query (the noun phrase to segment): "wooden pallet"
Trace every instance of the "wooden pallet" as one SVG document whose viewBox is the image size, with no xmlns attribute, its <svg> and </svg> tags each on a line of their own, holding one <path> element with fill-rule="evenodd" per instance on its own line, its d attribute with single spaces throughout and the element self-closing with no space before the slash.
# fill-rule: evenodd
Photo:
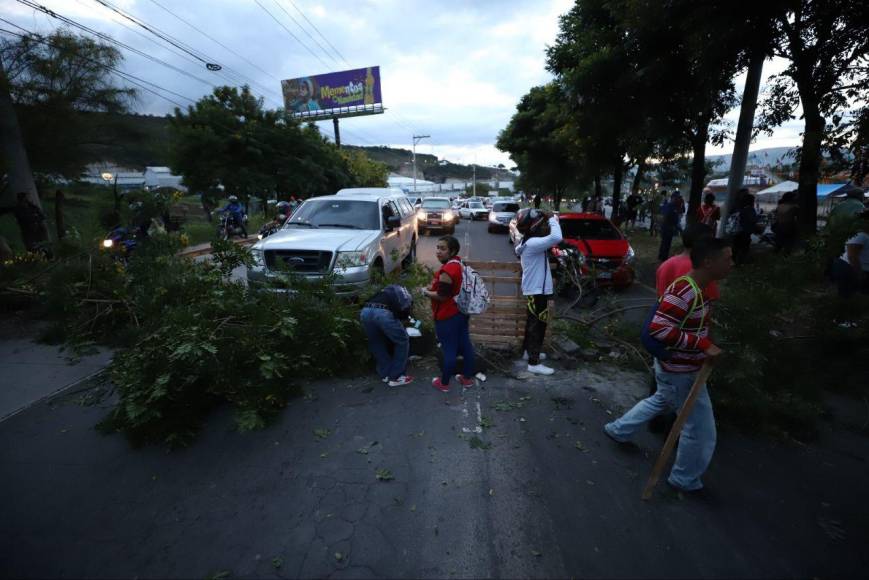
<svg viewBox="0 0 869 580">
<path fill-rule="evenodd" d="M 523 344 L 527 314 L 527 302 L 521 291 L 521 267 L 519 263 L 469 261 L 467 264 L 476 270 L 486 283 L 491 300 L 489 307 L 484 314 L 471 316 L 471 338 L 476 346 L 504 350 L 519 350 Z M 550 308 L 554 307 L 554 303 L 550 303 Z"/>
</svg>

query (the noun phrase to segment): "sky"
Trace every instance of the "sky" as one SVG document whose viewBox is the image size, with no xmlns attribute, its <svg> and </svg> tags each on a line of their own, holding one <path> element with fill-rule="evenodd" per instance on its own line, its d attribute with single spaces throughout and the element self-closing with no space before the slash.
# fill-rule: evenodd
<svg viewBox="0 0 869 580">
<path fill-rule="evenodd" d="M 105 0 L 143 22 L 190 46 L 225 68 L 221 73 L 209 72 L 203 63 L 157 39 L 93 0 L 38 0 L 45 7 L 169 63 L 183 72 L 156 64 L 124 49 L 123 70 L 193 100 L 210 93 L 214 85 L 248 83 L 270 108 L 281 106 L 280 80 L 328 72 L 380 65 L 385 114 L 340 120 L 342 143 L 358 145 L 386 145 L 411 149 L 412 134 L 431 136 L 421 141 L 416 150 L 458 163 L 513 166 L 508 156 L 494 147 L 499 131 L 505 127 L 523 93 L 553 78 L 545 69 L 545 49 L 557 36 L 559 15 L 569 10 L 572 0 L 271 0 Z M 59 22 L 13 0 L 0 2 L 0 16 L 34 32 L 47 33 L 59 26 Z M 760 136 L 751 149 L 799 145 L 802 123 L 797 119 L 779 128 L 772 137 Z M 161 115 L 172 112 L 176 105 L 142 90 L 133 110 L 142 113 Z M 765 63 L 764 80 L 785 67 L 784 61 L 775 60 Z M 731 153 L 732 142 L 718 148 L 708 145 L 707 154 Z M 321 122 L 321 132 L 332 137 L 332 122 Z M 172 15 L 170 11 L 212 38 L 208 38 Z M 727 114 L 735 129 L 738 109 Z M 185 105 L 190 103 L 174 94 L 165 96 Z M 745 75 L 735 79 L 740 96 Z"/>
</svg>

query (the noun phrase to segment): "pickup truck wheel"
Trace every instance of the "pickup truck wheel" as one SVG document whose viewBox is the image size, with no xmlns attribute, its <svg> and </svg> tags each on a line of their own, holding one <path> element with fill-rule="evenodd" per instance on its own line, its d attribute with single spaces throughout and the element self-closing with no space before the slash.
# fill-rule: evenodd
<svg viewBox="0 0 869 580">
<path fill-rule="evenodd" d="M 384 277 L 384 267 L 382 261 L 378 258 L 372 265 L 370 268 L 370 274 L 369 272 L 371 282 L 377 282 L 381 281 Z"/>
<path fill-rule="evenodd" d="M 406 269 L 410 268 L 417 260 L 417 246 L 415 237 L 412 241 L 410 251 L 402 263 L 403 268 Z"/>
</svg>

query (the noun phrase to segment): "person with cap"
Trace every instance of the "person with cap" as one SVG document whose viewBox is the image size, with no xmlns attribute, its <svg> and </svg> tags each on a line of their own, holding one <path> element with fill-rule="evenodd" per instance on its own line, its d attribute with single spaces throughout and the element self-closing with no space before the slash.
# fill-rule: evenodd
<svg viewBox="0 0 869 580">
<path fill-rule="evenodd" d="M 244 207 L 239 201 L 238 197 L 234 195 L 230 195 L 228 198 L 228 203 L 222 208 L 215 212 L 219 214 L 226 212 L 230 214 L 231 218 L 234 222 L 242 231 L 245 238 L 247 238 L 248 234 L 244 222 Z"/>
<path fill-rule="evenodd" d="M 558 216 L 533 209 L 523 209 L 517 215 L 517 228 L 523 235 L 521 242 L 516 246 L 515 251 L 521 262 L 522 270 L 522 292 L 527 302 L 527 316 L 523 349 L 523 358 L 528 361 L 527 371 L 541 375 L 551 375 L 555 370 L 540 363 L 546 357 L 541 351 L 548 321 L 551 317 L 549 304 L 554 292 L 554 285 L 549 263 L 549 253 L 552 247 L 557 246 L 563 238 Z"/>
</svg>

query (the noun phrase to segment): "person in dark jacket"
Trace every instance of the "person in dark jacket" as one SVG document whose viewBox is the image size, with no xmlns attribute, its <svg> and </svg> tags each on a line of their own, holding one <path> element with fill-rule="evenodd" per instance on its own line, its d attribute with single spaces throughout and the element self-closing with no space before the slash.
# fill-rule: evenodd
<svg viewBox="0 0 869 580">
<path fill-rule="evenodd" d="M 750 248 L 752 240 L 752 234 L 759 233 L 759 217 L 755 207 L 755 196 L 750 194 L 747 189 L 742 189 L 737 203 L 738 221 L 739 226 L 737 232 L 733 234 L 732 247 L 732 252 L 734 261 L 738 266 L 750 262 Z"/>
<path fill-rule="evenodd" d="M 403 286 L 395 284 L 386 287 L 373 296 L 364 304 L 360 316 L 362 325 L 368 339 L 369 349 L 375 359 L 378 375 L 391 387 L 403 386 L 412 382 L 413 378 L 405 374 L 409 351 L 409 338 L 404 323 L 410 318 L 412 307 L 412 297 L 409 291 Z"/>
</svg>

